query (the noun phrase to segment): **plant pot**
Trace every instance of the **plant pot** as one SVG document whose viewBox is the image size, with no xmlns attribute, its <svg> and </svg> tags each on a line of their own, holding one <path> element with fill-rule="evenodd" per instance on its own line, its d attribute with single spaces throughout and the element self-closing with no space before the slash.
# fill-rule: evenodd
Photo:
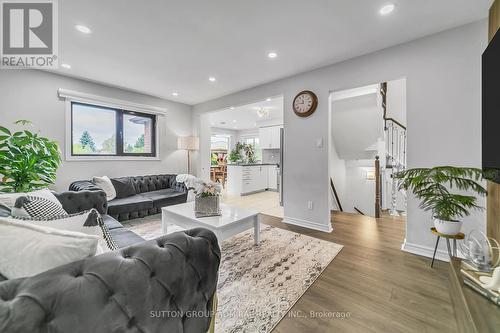
<svg viewBox="0 0 500 333">
<path fill-rule="evenodd" d="M 462 226 L 462 221 L 449 221 L 443 220 L 436 218 L 434 218 L 434 225 L 437 231 L 440 233 L 448 235 L 454 235 L 459 234 Z"/>
<path fill-rule="evenodd" d="M 197 218 L 199 217 L 220 216 L 221 214 L 219 203 L 219 196 L 209 196 L 205 197 L 195 197 L 195 215 Z"/>
</svg>

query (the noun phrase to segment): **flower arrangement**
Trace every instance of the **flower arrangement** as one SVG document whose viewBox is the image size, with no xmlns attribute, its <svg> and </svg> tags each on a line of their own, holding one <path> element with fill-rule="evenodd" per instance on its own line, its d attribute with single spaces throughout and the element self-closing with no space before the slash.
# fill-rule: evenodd
<svg viewBox="0 0 500 333">
<path fill-rule="evenodd" d="M 198 198 L 203 198 L 213 196 L 219 196 L 221 191 L 220 186 L 217 184 L 213 182 L 205 182 L 202 180 L 198 180 L 196 183 L 195 187 L 191 187 L 187 190 L 192 190 Z"/>
<path fill-rule="evenodd" d="M 195 194 L 195 202 L 194 207 L 195 215 L 197 218 L 201 217 L 220 216 L 221 212 L 219 204 L 219 198 L 221 190 L 220 185 L 212 182 L 205 182 L 200 180 L 196 182 L 196 187 L 189 188 L 189 190 L 193 190 Z"/>
</svg>

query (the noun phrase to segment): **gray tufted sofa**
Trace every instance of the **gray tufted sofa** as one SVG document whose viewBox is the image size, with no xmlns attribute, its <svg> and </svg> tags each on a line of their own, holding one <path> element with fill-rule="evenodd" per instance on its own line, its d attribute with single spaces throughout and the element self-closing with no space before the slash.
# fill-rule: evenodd
<svg viewBox="0 0 500 333">
<path fill-rule="evenodd" d="M 176 182 L 176 175 L 172 174 L 165 174 L 163 175 L 153 175 L 129 177 L 111 178 L 112 181 L 122 181 L 131 180 L 133 188 L 132 192 L 128 196 L 114 199 L 108 202 L 108 214 L 120 221 L 138 218 L 160 213 L 162 207 L 186 202 L 188 191 L 184 184 Z M 76 181 L 71 184 L 69 188 L 70 191 L 76 191 L 89 190 L 93 191 L 102 189 L 90 181 L 85 180 L 81 181 Z"/>
<path fill-rule="evenodd" d="M 103 191 L 85 191 L 81 192 L 66 192 L 56 195 L 68 213 L 95 208 L 102 213 L 113 237 L 127 235 L 118 242 L 121 249 L 61 266 L 31 277 L 0 281 L 0 333 L 21 332 L 70 332 L 75 333 L 88 332 L 207 332 L 210 324 L 212 304 L 216 288 L 220 258 L 220 251 L 216 237 L 211 231 L 199 228 L 167 235 L 151 241 L 145 241 L 137 235 L 127 230 L 117 221 L 106 214 L 107 204 Z"/>
</svg>

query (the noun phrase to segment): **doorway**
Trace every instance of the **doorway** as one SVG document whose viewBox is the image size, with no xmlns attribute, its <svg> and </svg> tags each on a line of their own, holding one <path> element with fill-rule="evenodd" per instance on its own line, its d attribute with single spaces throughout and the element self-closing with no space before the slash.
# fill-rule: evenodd
<svg viewBox="0 0 500 333">
<path fill-rule="evenodd" d="M 283 96 L 276 96 L 239 106 L 233 106 L 207 113 L 202 116 L 200 135 L 200 164 L 206 166 L 207 173 L 202 166 L 202 178 L 219 183 L 223 186 L 223 202 L 243 208 L 255 209 L 264 214 L 283 218 L 284 212 L 280 203 L 282 142 L 281 141 L 283 125 Z"/>
<path fill-rule="evenodd" d="M 406 215 L 406 193 L 398 188 L 397 182 L 393 180 L 393 174 L 406 168 L 407 149 L 406 144 L 406 78 L 330 93 L 329 147 L 330 205 L 332 210 L 377 217 L 382 215 L 401 216 Z"/>
</svg>

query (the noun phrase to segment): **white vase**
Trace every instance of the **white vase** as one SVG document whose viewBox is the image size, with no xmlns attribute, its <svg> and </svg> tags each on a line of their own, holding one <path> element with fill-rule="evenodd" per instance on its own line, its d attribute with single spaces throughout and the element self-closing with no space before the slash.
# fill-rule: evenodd
<svg viewBox="0 0 500 333">
<path fill-rule="evenodd" d="M 459 234 L 462 226 L 462 221 L 449 221 L 443 220 L 436 218 L 434 218 L 434 225 L 437 231 L 440 233 L 448 235 L 454 235 Z"/>
</svg>

